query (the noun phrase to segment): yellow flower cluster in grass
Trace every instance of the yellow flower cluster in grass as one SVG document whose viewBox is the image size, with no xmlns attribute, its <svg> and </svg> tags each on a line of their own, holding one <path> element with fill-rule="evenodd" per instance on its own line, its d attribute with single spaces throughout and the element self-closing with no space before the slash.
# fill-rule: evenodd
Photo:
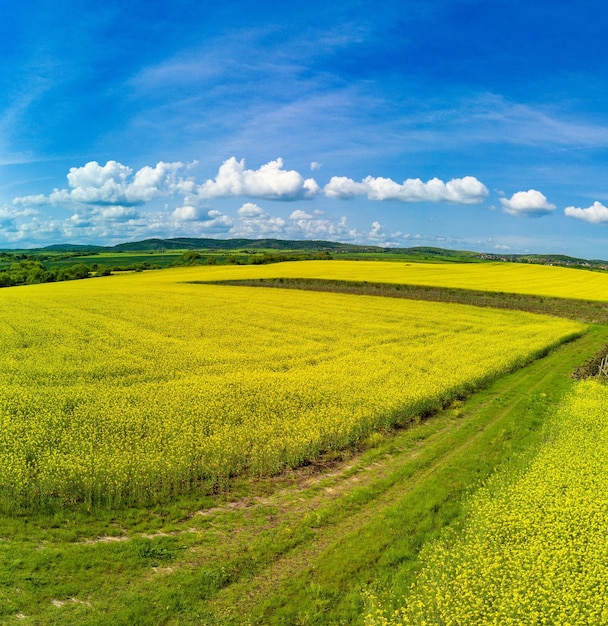
<svg viewBox="0 0 608 626">
<path fill-rule="evenodd" d="M 157 500 L 186 491 L 201 480 L 220 481 L 240 472 L 265 475 L 300 463 L 330 449 L 345 447 L 375 429 L 402 423 L 541 352 L 546 347 L 585 330 L 581 324 L 553 318 L 470 307 L 337 294 L 172 283 L 163 272 L 5 289 L 0 292 L 0 507 L 39 506 L 52 501 L 110 505 Z"/>
<path fill-rule="evenodd" d="M 596 381 L 582 381 L 552 419 L 550 437 L 520 476 L 498 475 L 473 499 L 470 518 L 459 534 L 454 531 L 422 553 L 423 567 L 409 597 L 405 598 L 405 607 L 389 617 L 381 610 L 373 611 L 366 619 L 367 626 L 415 624 L 452 625 L 563 624 L 589 626 L 608 623 L 608 473 L 606 463 L 608 456 L 608 387 Z"/>
<path fill-rule="evenodd" d="M 462 263 L 442 264 L 369 261 L 334 261 L 298 261 L 259 266 L 217 266 L 186 268 L 172 271 L 188 280 L 220 280 L 262 278 L 311 278 L 420 285 L 535 295 L 603 301 L 608 301 L 608 273 L 560 267 L 512 263 Z M 169 271 L 165 278 L 174 279 Z"/>
</svg>

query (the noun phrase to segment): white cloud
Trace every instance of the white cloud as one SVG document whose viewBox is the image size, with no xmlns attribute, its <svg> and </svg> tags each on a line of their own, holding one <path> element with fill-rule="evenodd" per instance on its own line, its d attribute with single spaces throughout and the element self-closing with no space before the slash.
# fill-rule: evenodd
<svg viewBox="0 0 608 626">
<path fill-rule="evenodd" d="M 286 220 L 280 217 L 271 216 L 256 204 L 247 203 L 237 210 L 239 218 L 236 224 L 231 228 L 230 233 L 232 236 L 248 238 L 261 238 L 270 236 L 275 237 L 284 234 L 286 224 Z"/>
<path fill-rule="evenodd" d="M 176 208 L 170 215 L 168 221 L 172 223 L 174 228 L 178 229 L 183 228 L 186 224 L 189 229 L 198 232 L 227 232 L 234 224 L 233 219 L 217 210 L 207 210 L 197 207 L 186 205 Z M 159 222 L 163 222 L 163 216 L 159 214 L 158 218 Z M 191 232 L 189 236 L 195 236 Z"/>
<path fill-rule="evenodd" d="M 207 214 L 207 218 L 201 221 L 201 225 L 205 230 L 226 231 L 233 226 L 233 219 L 227 215 L 223 214 L 219 211 L 215 210 L 210 210 Z"/>
<path fill-rule="evenodd" d="M 592 206 L 585 208 L 568 207 L 564 209 L 564 214 L 567 216 L 576 218 L 594 224 L 601 224 L 608 223 L 608 208 L 603 205 L 599 202 L 595 201 Z"/>
<path fill-rule="evenodd" d="M 140 205 L 156 198 L 174 193 L 177 187 L 177 172 L 186 166 L 180 162 L 170 163 L 160 162 L 154 167 L 146 166 L 137 171 L 134 176 L 131 168 L 112 160 L 102 166 L 94 160 L 81 167 L 70 168 L 67 178 L 70 189 L 56 189 L 47 197 L 42 195 L 21 197 L 14 200 L 16 204 L 30 204 L 39 205 L 46 202 L 51 204 L 74 203 L 104 206 L 131 206 Z"/>
<path fill-rule="evenodd" d="M 126 189 L 127 196 L 133 203 L 143 203 L 157 197 L 167 195 L 175 191 L 176 185 L 177 172 L 186 167 L 182 162 L 166 163 L 168 162 L 158 162 L 155 167 L 145 166 L 136 172 L 133 182 Z"/>
<path fill-rule="evenodd" d="M 213 234 L 226 235 L 233 226 L 234 225 L 234 221 L 231 217 L 216 210 L 209 210 L 206 215 L 200 217 L 193 223 L 188 224 L 192 229 L 188 236 L 196 236 L 196 233 L 206 235 Z"/>
<path fill-rule="evenodd" d="M 318 162 L 314 161 L 312 163 L 311 161 L 310 167 L 311 171 L 321 170 L 322 164 Z"/>
<path fill-rule="evenodd" d="M 368 191 L 368 187 L 363 183 L 358 183 L 349 178 L 341 176 L 340 177 L 334 176 L 324 188 L 325 196 L 336 199 L 350 199 L 361 195 L 365 195 Z"/>
<path fill-rule="evenodd" d="M 134 208 L 119 206 L 111 206 L 106 208 L 101 209 L 98 214 L 99 218 L 105 220 L 122 222 L 137 219 L 140 217 L 139 213 Z"/>
<path fill-rule="evenodd" d="M 305 212 L 305 211 L 298 209 L 299 210 L 295 210 L 290 214 L 289 218 L 293 220 L 309 220 L 314 219 L 314 215 Z"/>
<path fill-rule="evenodd" d="M 384 226 L 378 221 L 374 221 L 371 226 L 370 230 L 367 234 L 367 241 L 374 245 L 385 247 L 398 247 L 403 244 L 399 243 L 412 237 L 399 231 L 393 232 L 389 234 L 385 233 Z"/>
<path fill-rule="evenodd" d="M 237 210 L 238 215 L 243 218 L 253 218 L 260 217 L 266 215 L 265 211 L 257 205 L 253 203 L 246 203 Z"/>
<path fill-rule="evenodd" d="M 386 236 L 383 232 L 383 228 L 379 221 L 374 221 L 368 234 L 368 238 L 373 242 L 382 241 L 384 240 Z"/>
<path fill-rule="evenodd" d="M 263 165 L 257 170 L 246 170 L 244 159 L 237 161 L 236 157 L 231 157 L 220 166 L 217 176 L 214 180 L 209 180 L 197 187 L 192 185 L 182 186 L 182 190 L 206 199 L 211 198 L 246 196 L 257 198 L 288 201 L 312 198 L 320 192 L 320 188 L 314 179 L 304 179 L 296 170 L 283 170 L 283 160 L 279 158 Z"/>
<path fill-rule="evenodd" d="M 259 238 L 269 237 L 291 239 L 326 239 L 342 241 L 362 241 L 366 238 L 355 229 L 349 227 L 345 216 L 337 219 L 322 218 L 323 212 L 315 209 L 311 214 L 301 210 L 294 210 L 287 219 L 277 216 L 273 216 L 256 204 L 246 202 L 237 212 L 237 220 L 228 235 L 236 237 Z"/>
<path fill-rule="evenodd" d="M 515 192 L 510 199 L 502 198 L 500 200 L 504 212 L 514 216 L 526 216 L 537 217 L 548 214 L 556 208 L 556 206 L 548 202 L 546 197 L 540 192 L 533 189 L 526 191 Z"/>
<path fill-rule="evenodd" d="M 175 220 L 180 221 L 193 221 L 198 220 L 206 213 L 201 208 L 188 205 L 178 207 L 173 211 L 171 215 Z"/>
<path fill-rule="evenodd" d="M 197 219 L 191 221 L 180 219 L 180 213 L 168 209 L 141 214 L 132 207 L 90 207 L 86 206 L 66 219 L 23 219 L 24 212 L 13 221 L 2 220 L 3 212 L 0 208 L 0 239 L 8 242 L 32 245 L 45 245 L 62 241 L 81 243 L 102 243 L 106 245 L 127 241 L 136 241 L 156 236 L 163 237 L 186 237 L 227 236 L 235 221 L 231 217 L 215 210 L 197 212 Z"/>
<path fill-rule="evenodd" d="M 145 221 L 138 226 L 138 236 L 143 239 L 154 235 L 164 237 L 172 237 L 183 236 L 192 237 L 227 236 L 230 229 L 234 224 L 234 220 L 229 216 L 217 210 L 205 210 L 185 205 L 169 213 L 165 211 L 152 213 L 147 216 Z"/>
<path fill-rule="evenodd" d="M 19 229 L 19 224 L 26 218 L 37 215 L 37 211 L 29 208 L 23 209 L 17 209 L 6 205 L 1 207 L 0 208 L 0 230 L 7 232 L 16 233 Z"/>
<path fill-rule="evenodd" d="M 25 217 L 39 214 L 38 211 L 30 208 L 22 209 L 18 209 L 6 205 L 1 207 L 0 208 L 0 220 L 13 220 L 17 218 Z"/>
<path fill-rule="evenodd" d="M 39 194 L 35 195 L 32 195 L 15 198 L 13 201 L 14 204 L 25 206 L 40 206 L 48 203 L 48 198 L 43 194 Z"/>
<path fill-rule="evenodd" d="M 82 167 L 71 167 L 67 177 L 69 186 L 76 189 L 97 188 L 101 188 L 108 183 L 113 186 L 114 185 L 124 183 L 132 172 L 132 169 L 115 161 L 111 160 L 104 166 L 100 166 L 98 162 L 94 161 L 89 162 Z"/>
<path fill-rule="evenodd" d="M 359 240 L 363 240 L 363 236 L 355 229 L 349 227 L 347 223 L 347 218 L 343 215 L 339 220 L 312 218 L 293 219 L 286 232 L 286 236 L 293 238 L 299 238 L 323 240 L 327 239 L 348 242 Z"/>
<path fill-rule="evenodd" d="M 325 193 L 328 197 L 339 199 L 348 199 L 365 194 L 369 199 L 384 201 L 390 200 L 405 202 L 445 202 L 457 204 L 476 204 L 482 202 L 489 194 L 488 189 L 476 177 L 469 176 L 459 179 L 453 179 L 445 183 L 436 177 L 424 183 L 421 179 L 408 179 L 400 184 L 388 178 L 367 176 L 360 183 L 346 177 L 332 177 L 324 189 Z"/>
<path fill-rule="evenodd" d="M 95 223 L 92 219 L 81 214 L 73 214 L 66 223 L 66 225 L 76 228 L 90 228 L 94 227 Z"/>
</svg>

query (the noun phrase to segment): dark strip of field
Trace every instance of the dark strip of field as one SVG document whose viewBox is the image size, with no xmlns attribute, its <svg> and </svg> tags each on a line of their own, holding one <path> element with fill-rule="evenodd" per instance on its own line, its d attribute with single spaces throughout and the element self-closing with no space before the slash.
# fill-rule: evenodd
<svg viewBox="0 0 608 626">
<path fill-rule="evenodd" d="M 295 278 L 271 278 L 265 279 L 210 281 L 190 281 L 197 284 L 209 284 L 243 286 L 269 287 L 379 296 L 452 303 L 524 311 L 566 318 L 588 323 L 608 323 L 608 302 L 604 302 L 489 291 L 481 291 L 446 287 L 385 283 L 377 283 L 335 280 Z"/>
</svg>

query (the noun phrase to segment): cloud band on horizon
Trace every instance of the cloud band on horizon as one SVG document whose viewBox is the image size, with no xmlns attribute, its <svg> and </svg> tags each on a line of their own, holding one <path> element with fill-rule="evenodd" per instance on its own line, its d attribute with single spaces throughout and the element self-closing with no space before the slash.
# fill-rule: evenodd
<svg viewBox="0 0 608 626">
<path fill-rule="evenodd" d="M 48 196 L 41 194 L 14 198 L 13 204 L 35 206 L 46 204 L 75 203 L 97 205 L 136 206 L 159 197 L 177 193 L 184 195 L 184 206 L 216 198 L 243 197 L 290 202 L 300 200 L 309 200 L 319 195 L 341 200 L 366 195 L 371 201 L 430 202 L 460 204 L 480 204 L 490 195 L 487 187 L 473 176 L 451 179 L 446 183 L 436 177 L 424 182 L 418 178 L 408 178 L 401 185 L 389 178 L 369 176 L 358 182 L 346 177 L 333 176 L 323 190 L 313 178 L 304 178 L 297 170 L 283 170 L 283 161 L 280 157 L 261 166 L 258 170 L 246 169 L 244 159 L 238 160 L 233 156 L 222 163 L 215 178 L 199 184 L 192 178 L 178 177 L 179 173 L 191 167 L 181 162 L 158 162 L 155 167 L 145 166 L 133 174 L 132 168 L 110 159 L 103 167 L 96 161 L 87 162 L 83 167 L 71 167 L 67 176 L 70 189 L 56 189 Z"/>
</svg>

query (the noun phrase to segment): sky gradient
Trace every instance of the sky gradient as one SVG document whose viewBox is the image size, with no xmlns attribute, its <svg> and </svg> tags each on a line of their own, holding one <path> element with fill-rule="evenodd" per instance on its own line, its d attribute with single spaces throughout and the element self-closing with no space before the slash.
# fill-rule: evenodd
<svg viewBox="0 0 608 626">
<path fill-rule="evenodd" d="M 421 245 L 504 253 L 557 253 L 608 260 L 608 179 L 605 172 L 608 153 L 608 6 L 600 1 L 526 0 L 405 0 L 398 2 L 302 2 L 108 1 L 100 5 L 64 0 L 19 3 L 0 0 L 0 89 L 0 248 L 26 248 L 59 243 L 113 244 L 153 237 L 188 237 L 320 239 L 401 247 Z"/>
</svg>

